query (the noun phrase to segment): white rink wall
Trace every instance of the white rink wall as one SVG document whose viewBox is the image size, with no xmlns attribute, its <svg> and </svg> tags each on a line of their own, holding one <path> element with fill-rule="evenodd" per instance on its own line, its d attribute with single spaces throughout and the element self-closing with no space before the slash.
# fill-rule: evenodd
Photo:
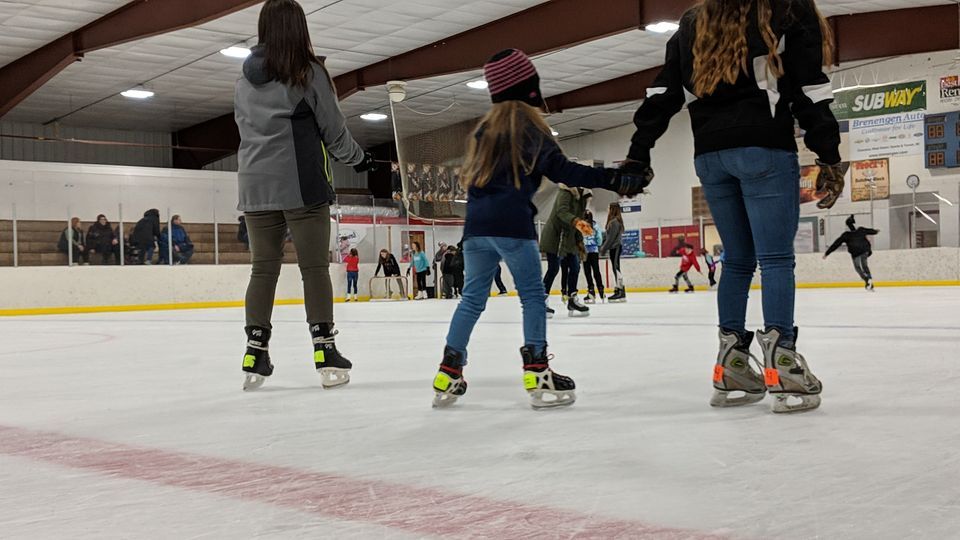
<svg viewBox="0 0 960 540">
<path fill-rule="evenodd" d="M 186 266 L 75 267 L 38 267 L 0 268 L 0 311 L 64 308 L 190 304 L 200 307 L 204 304 L 236 303 L 243 300 L 250 270 L 249 265 Z M 878 284 L 960 284 L 960 248 L 933 248 L 931 249 L 876 252 L 869 261 Z M 846 252 L 837 252 L 824 262 L 819 254 L 798 255 L 797 271 L 798 283 L 802 285 L 845 284 L 856 286 L 859 282 Z M 625 283 L 629 289 L 662 289 L 670 285 L 679 265 L 679 258 L 667 259 L 628 259 L 623 261 Z M 297 300 L 302 298 L 302 284 L 297 265 L 284 265 L 277 290 L 277 300 Z M 333 264 L 330 269 L 336 298 L 345 297 L 345 271 L 343 265 Z M 369 295 L 368 283 L 376 266 L 372 264 L 361 264 L 360 296 Z M 691 278 L 697 286 L 706 285 L 706 277 L 693 273 Z M 509 272 L 503 272 L 504 281 L 510 289 L 514 290 Z M 602 268 L 608 276 L 606 262 L 602 260 Z M 586 287 L 585 280 L 581 274 L 580 285 Z M 559 288 L 559 279 L 553 287 Z"/>
</svg>

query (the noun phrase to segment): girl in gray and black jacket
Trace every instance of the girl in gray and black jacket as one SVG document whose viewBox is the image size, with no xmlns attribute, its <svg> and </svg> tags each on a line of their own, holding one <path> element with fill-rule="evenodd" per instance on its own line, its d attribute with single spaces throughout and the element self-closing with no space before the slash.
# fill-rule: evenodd
<svg viewBox="0 0 960 540">
<path fill-rule="evenodd" d="M 614 294 L 609 297 L 608 301 L 616 303 L 625 302 L 626 298 L 625 290 L 621 271 L 620 260 L 622 253 L 622 236 L 624 229 L 622 217 L 622 212 L 619 203 L 611 203 L 608 210 L 608 214 L 604 240 L 600 248 L 600 254 L 603 255 L 609 253 L 610 264 L 613 270 L 616 285 Z"/>
<path fill-rule="evenodd" d="M 369 169 L 373 161 L 354 140 L 346 126 L 333 83 L 321 59 L 314 55 L 304 12 L 295 0 L 267 0 L 259 16 L 259 43 L 243 66 L 243 77 L 237 82 L 235 96 L 235 118 L 242 138 L 238 156 L 239 210 L 244 211 L 248 230 L 253 267 L 246 297 L 247 350 L 242 367 L 247 376 L 244 389 L 257 389 L 274 370 L 267 351 L 271 330 L 271 316 L 277 282 L 281 267 L 285 232 L 291 230 L 303 279 L 307 319 L 313 339 L 315 367 L 322 376 L 324 388 L 348 383 L 351 363 L 338 352 L 334 342 L 333 295 L 329 272 L 330 205 L 335 199 L 330 159 L 353 165 L 360 172 Z"/>
</svg>

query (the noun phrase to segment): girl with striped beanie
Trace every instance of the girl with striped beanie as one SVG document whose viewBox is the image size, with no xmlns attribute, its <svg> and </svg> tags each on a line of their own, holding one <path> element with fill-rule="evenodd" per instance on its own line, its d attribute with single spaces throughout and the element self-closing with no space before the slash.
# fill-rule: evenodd
<svg viewBox="0 0 960 540">
<path fill-rule="evenodd" d="M 466 393 L 467 384 L 463 376 L 469 338 L 491 292 L 491 285 L 501 261 L 505 262 L 514 278 L 523 308 L 524 345 L 520 351 L 523 367 L 523 381 L 534 409 L 571 405 L 575 400 L 575 381 L 550 370 L 546 339 L 546 309 L 537 232 L 534 222 L 536 209 L 531 200 L 545 177 L 572 187 L 600 188 L 631 196 L 640 193 L 652 179 L 652 171 L 626 175 L 617 169 L 599 169 L 576 164 L 566 158 L 538 109 L 544 105 L 537 68 L 521 50 L 507 49 L 493 56 L 483 68 L 493 106 L 481 120 L 468 142 L 468 150 L 461 174 L 461 181 L 468 194 L 463 246 L 466 280 L 461 301 L 452 319 L 440 368 L 434 380 L 434 407 L 450 406 Z"/>
</svg>

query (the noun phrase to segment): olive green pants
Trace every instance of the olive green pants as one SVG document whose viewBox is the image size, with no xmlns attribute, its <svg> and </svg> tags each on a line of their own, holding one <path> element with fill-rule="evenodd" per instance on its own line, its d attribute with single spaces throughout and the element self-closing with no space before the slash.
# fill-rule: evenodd
<svg viewBox="0 0 960 540">
<path fill-rule="evenodd" d="M 288 227 L 292 235 L 303 283 L 306 314 L 308 324 L 333 323 L 333 293 L 329 270 L 330 222 L 330 206 L 326 204 L 307 208 L 279 211 L 246 212 L 245 216 L 248 229 L 252 263 L 252 271 L 246 295 L 246 325 L 270 328 L 277 284 L 281 269 L 285 239 Z"/>
</svg>

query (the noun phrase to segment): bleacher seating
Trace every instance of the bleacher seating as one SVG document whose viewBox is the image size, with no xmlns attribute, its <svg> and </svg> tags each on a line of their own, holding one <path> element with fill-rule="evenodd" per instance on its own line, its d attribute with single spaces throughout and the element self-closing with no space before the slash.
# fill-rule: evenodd
<svg viewBox="0 0 960 540">
<path fill-rule="evenodd" d="M 18 232 L 18 265 L 23 266 L 48 266 L 67 265 L 67 255 L 57 251 L 57 243 L 61 233 L 67 227 L 64 221 L 31 221 L 21 220 L 17 222 Z M 250 255 L 245 245 L 237 240 L 238 223 L 218 224 L 220 264 L 250 264 Z M 189 264 L 215 264 L 214 244 L 214 225 L 210 223 L 184 223 L 183 225 L 195 245 L 195 252 Z M 11 220 L 0 220 L 0 266 L 13 266 L 13 225 Z M 284 263 L 296 263 L 296 254 L 292 244 L 288 243 L 285 247 Z M 135 223 L 124 223 L 125 234 L 129 235 L 135 227 Z M 83 222 L 82 227 L 85 234 L 93 220 Z M 97 264 L 100 260 L 99 255 L 91 259 L 91 264 Z"/>
</svg>

